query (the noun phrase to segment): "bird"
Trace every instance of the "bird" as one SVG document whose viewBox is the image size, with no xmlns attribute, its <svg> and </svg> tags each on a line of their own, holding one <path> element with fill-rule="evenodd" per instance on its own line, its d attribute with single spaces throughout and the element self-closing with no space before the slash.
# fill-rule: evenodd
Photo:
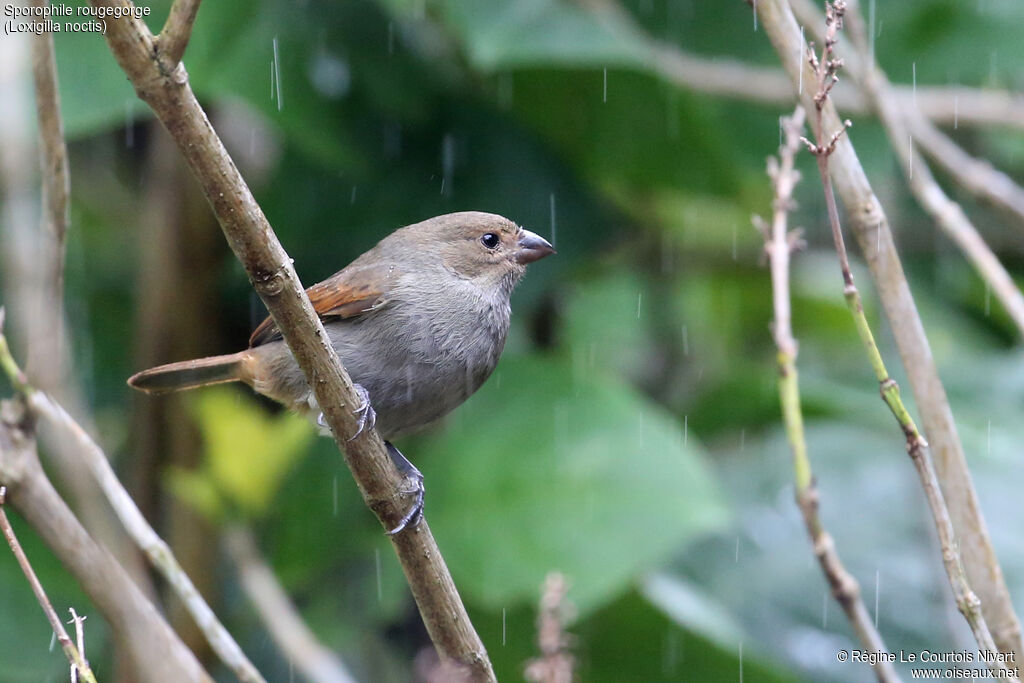
<svg viewBox="0 0 1024 683">
<path fill-rule="evenodd" d="M 416 502 L 391 534 L 418 523 L 422 516 L 423 476 L 392 444 L 390 440 L 422 430 L 439 421 L 478 390 L 495 369 L 507 338 L 511 315 L 510 296 L 529 264 L 557 252 L 547 240 L 499 215 L 474 210 L 438 216 L 395 230 L 341 270 L 306 290 L 337 354 L 355 384 L 362 403 L 357 409 L 360 430 L 376 426 L 394 463 L 417 481 Z M 170 363 L 138 372 L 127 380 L 132 388 L 156 394 L 230 382 L 243 382 L 258 393 L 316 421 L 322 429 L 327 429 L 314 395 L 273 320 L 269 316 L 254 329 L 247 348 L 236 353 Z"/>
</svg>

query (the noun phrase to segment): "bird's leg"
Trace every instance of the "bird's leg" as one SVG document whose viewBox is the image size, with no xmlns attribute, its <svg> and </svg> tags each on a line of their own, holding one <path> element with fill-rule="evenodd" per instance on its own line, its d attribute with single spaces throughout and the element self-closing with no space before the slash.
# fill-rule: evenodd
<svg viewBox="0 0 1024 683">
<path fill-rule="evenodd" d="M 422 521 L 425 495 L 424 477 L 414 465 L 404 457 L 402 453 L 389 442 L 385 441 L 386 448 L 389 456 L 400 472 L 409 480 L 413 482 L 412 488 L 403 490 L 402 494 L 414 496 L 414 503 L 394 528 L 386 533 L 393 536 L 407 528 L 414 528 Z"/>
<path fill-rule="evenodd" d="M 355 434 L 347 440 L 352 441 L 362 434 L 367 429 L 371 429 L 375 426 L 376 420 L 376 414 L 370 402 L 368 391 L 360 384 L 354 382 L 354 387 L 360 400 L 360 405 L 355 409 L 354 413 L 358 418 L 358 428 Z M 322 411 L 317 416 L 316 422 L 318 426 L 325 430 L 329 431 L 329 427 Z"/>
<path fill-rule="evenodd" d="M 362 434 L 364 430 L 374 428 L 376 421 L 376 414 L 371 404 L 368 391 L 360 384 L 354 382 L 354 387 L 361 402 L 360 406 L 356 408 L 355 413 L 358 417 L 358 428 L 356 433 L 347 440 L 351 441 L 355 439 Z"/>
</svg>

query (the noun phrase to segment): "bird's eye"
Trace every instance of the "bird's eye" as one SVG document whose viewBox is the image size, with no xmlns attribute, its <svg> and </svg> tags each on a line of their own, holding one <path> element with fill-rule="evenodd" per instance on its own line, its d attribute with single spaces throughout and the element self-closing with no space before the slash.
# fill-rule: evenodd
<svg viewBox="0 0 1024 683">
<path fill-rule="evenodd" d="M 481 238 L 481 242 L 486 248 L 494 250 L 500 244 L 500 240 L 499 236 L 493 233 L 485 233 Z"/>
</svg>

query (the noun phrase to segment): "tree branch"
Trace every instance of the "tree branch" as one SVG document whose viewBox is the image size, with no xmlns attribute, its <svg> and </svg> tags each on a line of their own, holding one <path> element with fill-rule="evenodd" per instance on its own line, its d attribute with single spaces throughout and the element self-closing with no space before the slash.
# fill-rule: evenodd
<svg viewBox="0 0 1024 683">
<path fill-rule="evenodd" d="M 688 52 L 669 42 L 655 39 L 641 30 L 616 0 L 575 0 L 599 18 L 614 19 L 617 29 L 625 28 L 646 44 L 651 53 L 650 68 L 668 82 L 685 89 L 773 106 L 787 106 L 793 101 L 786 71 L 727 58 L 709 57 Z M 1024 104 L 1024 94 L 962 86 L 920 86 L 916 88 L 900 85 L 894 88 L 902 108 L 916 107 L 923 115 L 936 124 L 974 126 L 999 126 L 1024 130 L 1024 118 L 1020 114 Z M 836 105 L 849 115 L 870 115 L 874 113 L 869 101 L 857 87 L 840 83 L 832 96 Z"/>
<path fill-rule="evenodd" d="M 367 430 L 350 442 L 347 437 L 358 432 L 355 410 L 361 403 L 300 283 L 291 262 L 188 85 L 187 75 L 182 64 L 168 72 L 154 55 L 154 38 L 144 23 L 129 16 L 108 21 L 107 43 L 143 101 L 147 102 L 170 133 L 203 188 L 231 248 L 242 263 L 308 381 L 327 422 L 367 504 L 387 529 L 393 528 L 403 516 L 407 505 L 403 493 L 404 478 L 392 463 L 376 430 Z M 391 538 L 428 631 L 442 658 L 466 668 L 475 680 L 494 681 L 493 671 L 482 643 L 475 632 L 426 521 Z M 124 7 L 131 5 L 125 0 L 91 0 L 95 6 Z"/>
<path fill-rule="evenodd" d="M 1014 632 L 1006 615 L 1012 614 L 1010 598 L 982 516 L 945 391 L 937 373 L 931 351 L 896 250 L 887 218 L 867 178 L 850 141 L 844 137 L 838 144 L 829 165 L 835 186 L 847 209 L 849 221 L 871 273 L 902 358 L 929 441 L 952 520 L 961 542 L 960 553 L 967 576 L 982 602 L 983 613 L 992 624 L 997 643 L 1019 643 L 1013 650 L 1019 653 L 1020 631 Z M 811 83 L 814 75 L 801 58 L 807 52 L 798 25 L 784 0 L 758 0 L 757 9 L 760 20 L 791 80 L 791 87 L 795 93 L 802 78 Z M 830 101 L 822 112 L 825 128 L 836 131 L 841 123 Z M 812 91 L 806 87 L 801 96 L 805 107 L 814 107 Z"/>
<path fill-rule="evenodd" d="M 960 544 L 959 549 L 968 580 L 980 599 L 984 615 L 1000 651 L 1015 653 L 1017 662 L 1024 653 L 1020 625 L 982 515 L 945 392 L 936 371 L 922 326 L 900 266 L 885 216 L 872 192 L 851 145 L 846 140 L 830 161 L 831 170 L 850 215 L 855 232 L 876 282 L 914 392 L 934 457 L 934 465 Z M 792 16 L 787 21 L 781 10 L 778 21 L 767 27 L 777 51 L 790 73 L 806 65 L 792 63 L 785 51 L 801 44 Z M 791 0 L 795 6 L 803 8 L 807 19 L 817 16 L 816 9 L 804 0 Z M 828 127 L 838 118 L 830 104 L 822 112 Z M 864 69 L 859 55 L 854 51 L 849 62 L 854 69 Z M 767 9 L 782 6 L 772 0 Z"/>
<path fill-rule="evenodd" d="M 50 483 L 39 462 L 29 417 L 25 406 L 11 401 L 0 402 L 0 483 L 7 485 L 10 502 L 36 531 L 78 581 L 89 598 L 104 615 L 118 640 L 126 646 L 136 679 L 165 683 L 185 681 L 214 682 L 113 557 L 90 537 Z"/>
<path fill-rule="evenodd" d="M 1019 227 L 1024 227 L 1024 189 L 1010 177 L 986 160 L 973 157 L 919 112 L 912 109 L 902 109 L 907 117 L 907 122 L 919 147 L 959 184 L 977 197 L 1014 216 Z"/>
<path fill-rule="evenodd" d="M 17 538 L 4 510 L 6 499 L 6 487 L 0 483 L 0 528 L 18 563 L 26 577 L 55 635 L 72 667 L 72 680 L 75 680 L 76 672 L 82 675 L 84 679 L 90 683 L 96 683 L 96 679 L 81 650 L 75 646 L 54 609 Z M 11 443 L 10 438 L 0 434 L 0 449 Z"/>
<path fill-rule="evenodd" d="M 828 137 L 822 115 L 829 103 L 829 91 L 838 79 L 837 72 L 844 63 L 835 56 L 834 49 L 847 7 L 843 0 L 826 3 L 824 44 L 820 58 L 814 53 L 812 43 L 808 61 L 818 88 L 814 95 L 816 144 L 805 141 L 817 160 L 836 248 L 839 255 L 844 285 L 844 296 L 856 324 L 857 330 L 879 382 L 881 396 L 897 420 L 905 436 L 907 449 L 922 482 L 940 541 L 943 561 L 958 607 L 968 622 L 981 649 L 993 656 L 984 660 L 1000 678 L 1009 678 L 1010 670 L 994 656 L 997 649 L 982 612 L 979 599 L 972 590 L 959 557 L 959 546 L 949 512 L 937 480 L 927 444 L 902 402 L 898 386 L 888 373 L 866 318 L 861 300 L 848 262 L 829 170 L 829 161 L 848 122 Z"/>
<path fill-rule="evenodd" d="M 0 320 L 0 367 L 24 399 L 27 406 L 35 416 L 43 418 L 60 433 L 61 440 L 88 469 L 129 535 L 151 563 L 168 582 L 221 660 L 244 683 L 265 683 L 263 678 L 247 658 L 204 600 L 167 545 L 150 526 L 118 479 L 102 450 L 62 407 L 47 395 L 31 386 L 11 354 L 2 331 L 2 320 Z"/>
<path fill-rule="evenodd" d="M 783 119 L 784 142 L 780 145 L 778 158 L 769 157 L 768 172 L 774 190 L 773 217 L 770 225 L 755 221 L 764 234 L 771 272 L 774 318 L 772 330 L 778 352 L 779 392 L 784 422 L 793 457 L 795 496 L 816 557 L 835 598 L 844 611 L 862 646 L 870 653 L 885 654 L 887 649 L 861 598 L 859 584 L 843 565 L 832 537 L 825 529 L 819 514 L 820 498 L 807 452 L 800 399 L 796 362 L 798 346 L 791 329 L 789 274 L 790 255 L 798 244 L 798 231 L 788 232 L 788 212 L 794 207 L 793 190 L 801 175 L 794 168 L 794 157 L 799 148 L 805 116 L 803 108 L 798 105 L 792 117 Z M 879 681 L 885 683 L 899 680 L 892 663 L 886 657 L 878 657 L 872 666 Z"/>
<path fill-rule="evenodd" d="M 980 165 L 953 143 L 910 107 L 904 107 L 895 96 L 894 91 L 881 68 L 869 68 L 868 43 L 864 23 L 857 12 L 851 12 L 849 19 L 855 48 L 844 52 L 844 57 L 878 115 L 908 179 L 909 187 L 920 205 L 964 253 L 1010 315 L 1020 333 L 1024 336 L 1024 297 L 1011 277 L 958 204 L 950 199 L 935 180 L 926 162 L 920 158 L 915 159 L 913 145 L 916 139 L 920 145 L 922 131 L 925 143 L 939 146 L 946 156 L 952 153 L 964 167 L 951 169 L 955 178 L 961 180 L 967 168 L 973 168 L 976 175 Z M 998 195 L 986 189 L 980 193 L 995 203 L 1011 209 L 1014 196 L 1024 203 L 1024 191 L 1003 175 L 1005 182 L 993 186 L 1002 191 Z M 805 13 L 804 20 L 821 19 L 820 14 L 810 0 L 794 0 L 793 5 Z M 992 175 L 991 171 L 985 174 L 985 181 Z M 980 190 L 977 181 L 971 186 Z"/>
<path fill-rule="evenodd" d="M 356 683 L 354 679 L 337 655 L 318 641 L 315 635 L 305 623 L 271 569 L 260 555 L 250 530 L 239 524 L 226 527 L 222 532 L 225 546 L 238 572 L 243 591 L 256 610 L 262 622 L 281 651 L 311 683 Z"/>
<path fill-rule="evenodd" d="M 43 305 L 38 313 L 48 320 L 40 322 L 47 328 L 48 333 L 40 336 L 30 348 L 29 368 L 33 375 L 41 375 L 47 379 L 42 386 L 51 387 L 58 385 L 60 379 L 65 373 L 67 360 L 63 298 L 64 270 L 68 224 L 69 175 L 61 112 L 52 34 L 46 31 L 32 37 L 31 46 L 36 108 L 39 131 L 42 196 L 41 232 L 43 237 L 44 272 L 41 285 L 46 289 Z M 48 0 L 32 0 L 32 6 L 43 7 L 48 6 Z"/>
<path fill-rule="evenodd" d="M 200 0 L 175 0 L 163 28 L 153 41 L 172 67 L 176 66 L 181 60 L 190 38 L 193 25 L 199 8 Z"/>
</svg>

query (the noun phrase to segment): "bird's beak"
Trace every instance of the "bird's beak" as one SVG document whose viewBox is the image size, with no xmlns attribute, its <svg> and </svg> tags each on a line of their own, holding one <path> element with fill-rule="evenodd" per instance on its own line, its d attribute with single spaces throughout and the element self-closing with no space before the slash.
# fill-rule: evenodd
<svg viewBox="0 0 1024 683">
<path fill-rule="evenodd" d="M 524 229 L 519 233 L 518 244 L 518 249 L 515 256 L 517 262 L 524 265 L 538 260 L 548 255 L 556 253 L 555 249 L 549 242 L 533 232 Z"/>
</svg>

